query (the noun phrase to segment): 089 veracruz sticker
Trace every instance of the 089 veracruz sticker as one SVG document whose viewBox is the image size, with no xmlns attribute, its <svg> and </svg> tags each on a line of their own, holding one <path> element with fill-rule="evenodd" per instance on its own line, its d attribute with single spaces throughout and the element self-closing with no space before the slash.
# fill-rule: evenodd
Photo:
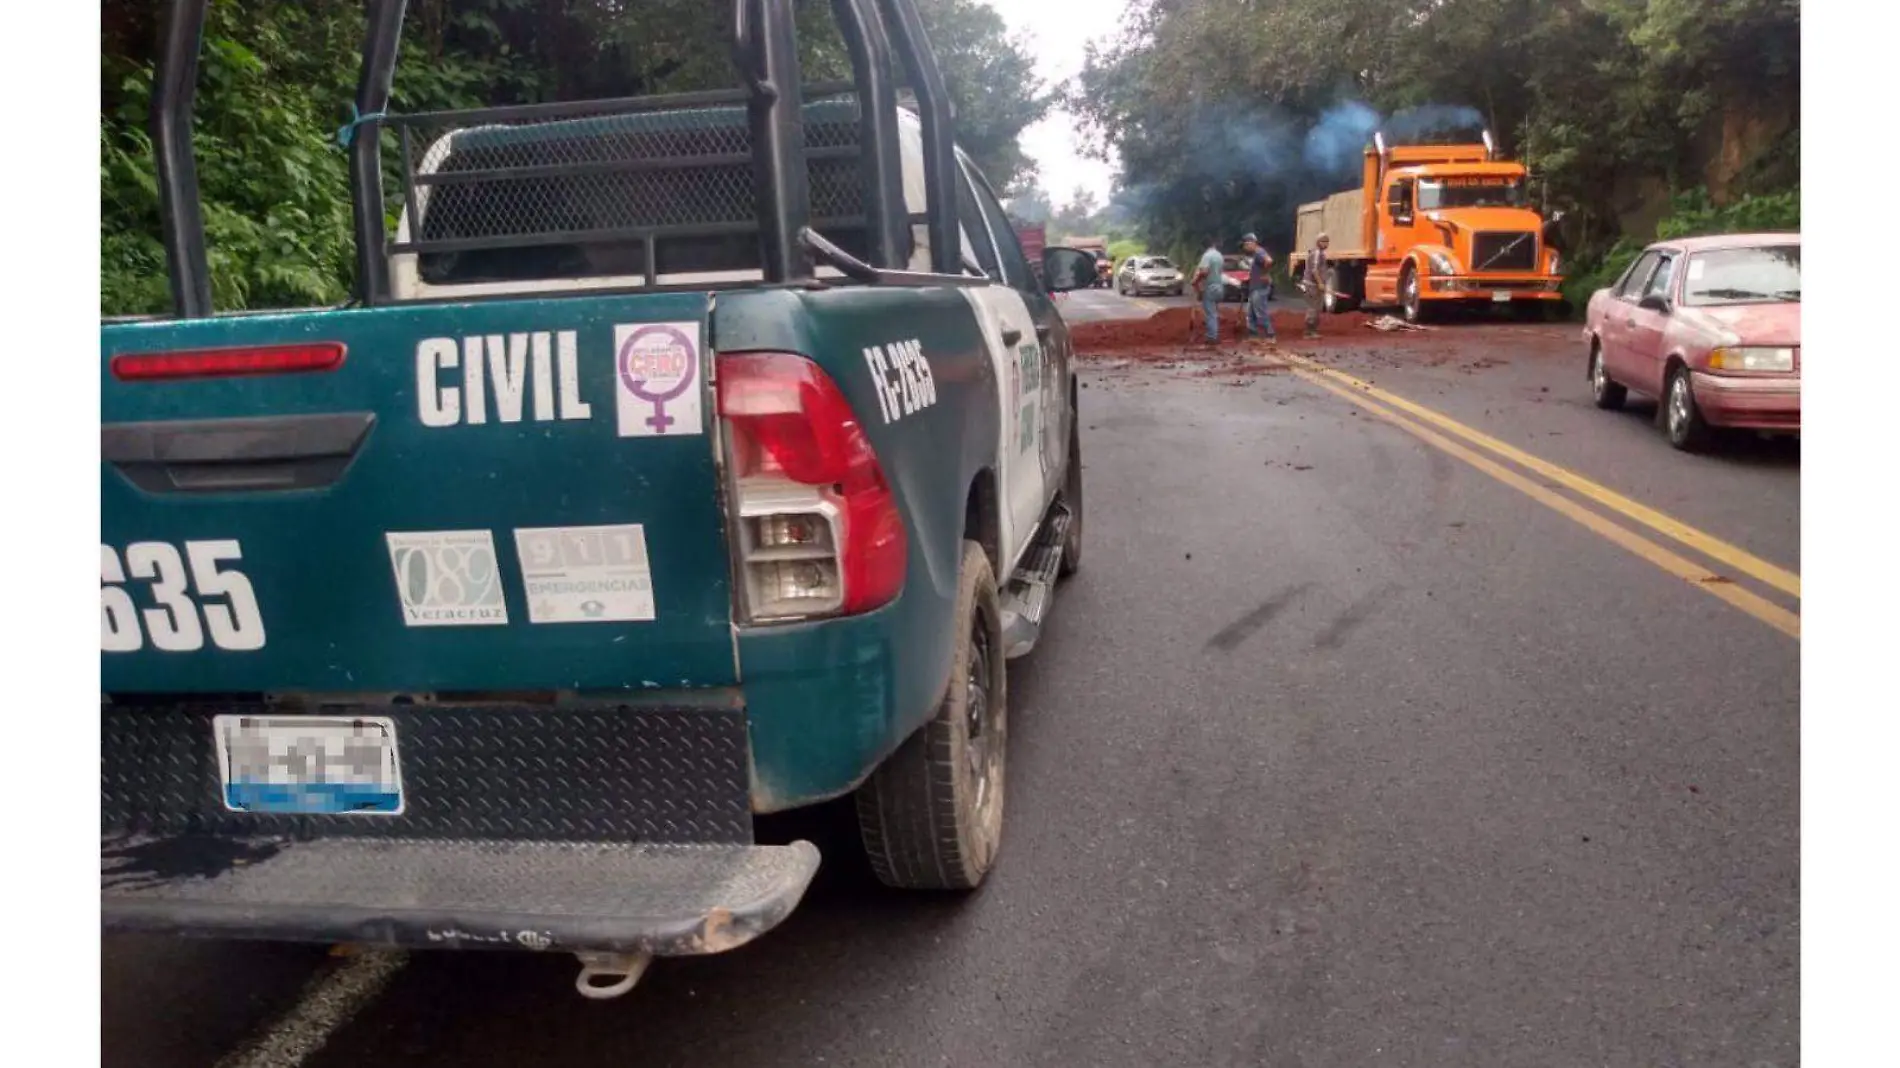
<svg viewBox="0 0 1900 1068">
<path fill-rule="evenodd" d="M 386 536 L 405 625 L 412 627 L 437 626 L 505 625 L 508 621 L 503 589 L 492 533 L 486 530 L 426 532 L 388 532 Z"/>
<path fill-rule="evenodd" d="M 698 322 L 620 324 L 614 327 L 614 365 L 616 396 L 617 433 L 621 437 L 700 435 L 703 431 L 701 358 Z"/>
<path fill-rule="evenodd" d="M 656 617 L 650 570 L 642 525 L 621 525 L 516 529 L 515 538 L 522 569 L 530 624 L 651 621 Z"/>
</svg>

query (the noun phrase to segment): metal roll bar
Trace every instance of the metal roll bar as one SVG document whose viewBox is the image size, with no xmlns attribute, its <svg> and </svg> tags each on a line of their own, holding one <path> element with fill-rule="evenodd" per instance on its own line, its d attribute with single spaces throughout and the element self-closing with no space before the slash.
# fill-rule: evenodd
<svg viewBox="0 0 1900 1068">
<path fill-rule="evenodd" d="M 191 130 L 199 51 L 208 0 L 168 0 L 163 19 L 151 119 L 157 177 L 162 236 L 175 315 L 180 318 L 197 318 L 211 315 L 212 301 L 201 204 Z"/>
<path fill-rule="evenodd" d="M 958 173 L 950 101 L 914 0 L 880 0 L 894 42 L 909 71 L 919 105 L 922 129 L 926 187 L 926 206 L 933 269 L 937 274 L 956 275 L 962 272 L 962 245 L 955 190 Z"/>
</svg>

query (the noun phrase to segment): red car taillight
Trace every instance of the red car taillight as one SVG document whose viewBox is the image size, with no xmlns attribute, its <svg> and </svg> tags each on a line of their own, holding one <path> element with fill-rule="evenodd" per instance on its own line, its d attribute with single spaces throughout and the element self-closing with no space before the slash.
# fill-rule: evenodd
<svg viewBox="0 0 1900 1068">
<path fill-rule="evenodd" d="M 902 588 L 907 562 L 907 540 L 895 500 L 877 457 L 850 406 L 834 382 L 812 360 L 786 353 L 721 354 L 717 359 L 718 408 L 724 424 L 738 517 L 735 549 L 748 619 L 760 621 L 863 612 L 890 602 Z"/>
<path fill-rule="evenodd" d="M 346 347 L 337 341 L 299 344 L 154 353 L 121 354 L 112 357 L 109 367 L 113 376 L 121 381 L 142 381 L 280 374 L 334 370 L 344 362 Z"/>
</svg>

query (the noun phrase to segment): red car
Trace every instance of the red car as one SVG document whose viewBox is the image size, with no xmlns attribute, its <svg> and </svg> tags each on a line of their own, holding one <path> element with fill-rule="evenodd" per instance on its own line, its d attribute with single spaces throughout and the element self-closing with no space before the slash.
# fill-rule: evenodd
<svg viewBox="0 0 1900 1068">
<path fill-rule="evenodd" d="M 1659 242 L 1647 247 L 1614 286 L 1596 292 L 1589 302 L 1583 338 L 1589 348 L 1589 379 L 1597 408 L 1620 408 L 1630 390 L 1659 399 L 1658 421 L 1673 446 L 1691 451 L 1708 443 L 1713 427 L 1729 427 L 1796 435 L 1800 432 L 1800 235 L 1771 233 L 1714 236 Z"/>
<path fill-rule="evenodd" d="M 1225 286 L 1222 299 L 1228 302 L 1246 303 L 1247 298 L 1249 271 L 1243 257 L 1232 255 L 1223 256 L 1223 275 Z"/>
</svg>

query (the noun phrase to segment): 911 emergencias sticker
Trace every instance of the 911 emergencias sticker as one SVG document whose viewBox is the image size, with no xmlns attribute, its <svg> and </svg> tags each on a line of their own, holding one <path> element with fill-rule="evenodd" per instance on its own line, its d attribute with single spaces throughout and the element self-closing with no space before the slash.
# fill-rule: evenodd
<svg viewBox="0 0 1900 1068">
<path fill-rule="evenodd" d="M 516 529 L 515 534 L 531 623 L 637 622 L 656 619 L 649 563 L 641 524 L 622 525 Z"/>
</svg>

